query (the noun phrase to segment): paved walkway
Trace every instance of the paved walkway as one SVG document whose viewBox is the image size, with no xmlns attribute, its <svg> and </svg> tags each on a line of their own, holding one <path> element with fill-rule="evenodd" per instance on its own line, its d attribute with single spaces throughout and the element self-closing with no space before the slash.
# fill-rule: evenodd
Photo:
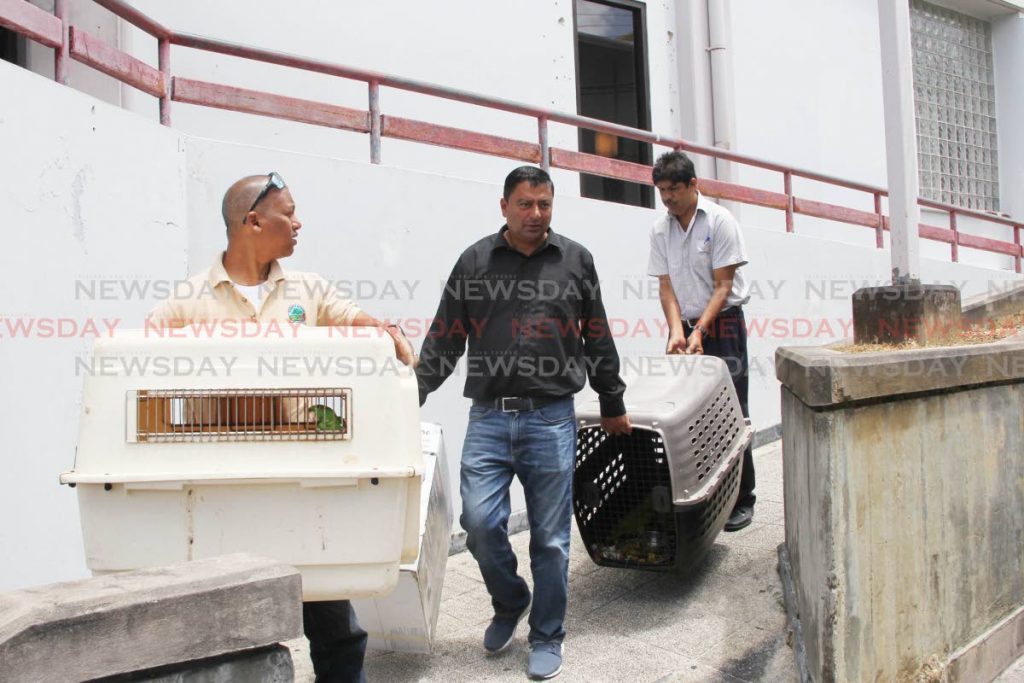
<svg viewBox="0 0 1024 683">
<path fill-rule="evenodd" d="M 758 500 L 754 524 L 741 532 L 720 534 L 705 563 L 693 575 L 681 576 L 598 567 L 590 560 L 575 529 L 570 560 L 570 586 L 563 671 L 557 681 L 687 682 L 725 683 L 796 681 L 795 657 L 787 643 L 787 630 L 775 550 L 783 540 L 781 445 L 777 441 L 755 451 Z M 434 681 L 448 683 L 464 681 L 526 681 L 527 626 L 524 620 L 510 649 L 496 656 L 487 656 L 482 647 L 482 633 L 493 611 L 474 559 L 466 552 L 449 557 L 434 654 L 369 653 L 365 668 L 370 682 Z M 312 681 L 306 641 L 291 641 L 298 682 Z M 511 538 L 526 578 L 529 582 L 528 531 Z"/>
<path fill-rule="evenodd" d="M 1024 656 L 1012 665 L 997 678 L 993 683 L 1024 683 Z"/>
</svg>

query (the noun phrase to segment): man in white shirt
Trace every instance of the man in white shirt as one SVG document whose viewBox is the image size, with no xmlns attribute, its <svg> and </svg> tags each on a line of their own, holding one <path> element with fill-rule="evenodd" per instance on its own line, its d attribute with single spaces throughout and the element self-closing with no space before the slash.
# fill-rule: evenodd
<svg viewBox="0 0 1024 683">
<path fill-rule="evenodd" d="M 652 172 L 653 181 L 667 210 L 652 226 L 648 274 L 659 278 L 659 297 L 670 330 L 666 353 L 705 354 L 722 358 L 728 365 L 744 416 L 748 418 L 748 361 L 745 323 L 742 307 L 749 299 L 748 287 L 739 269 L 747 263 L 745 244 L 737 222 L 728 210 L 704 198 L 700 193 L 693 163 L 684 153 L 673 150 L 658 157 Z M 739 497 L 725 527 L 725 531 L 736 531 L 750 525 L 753 516 L 755 480 L 751 445 L 744 451 Z"/>
</svg>

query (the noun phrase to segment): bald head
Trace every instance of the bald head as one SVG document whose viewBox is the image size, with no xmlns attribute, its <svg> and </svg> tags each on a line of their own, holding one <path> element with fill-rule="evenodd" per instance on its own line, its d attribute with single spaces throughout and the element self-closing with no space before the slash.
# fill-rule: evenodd
<svg viewBox="0 0 1024 683">
<path fill-rule="evenodd" d="M 229 187 L 222 200 L 222 216 L 229 231 L 234 227 L 240 226 L 249 209 L 259 194 L 267 184 L 268 177 L 264 174 L 247 176 L 238 180 Z"/>
</svg>

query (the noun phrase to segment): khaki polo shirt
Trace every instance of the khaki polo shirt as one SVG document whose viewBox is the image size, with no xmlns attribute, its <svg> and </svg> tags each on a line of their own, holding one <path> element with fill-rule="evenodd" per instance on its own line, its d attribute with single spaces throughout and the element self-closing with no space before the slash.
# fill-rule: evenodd
<svg viewBox="0 0 1024 683">
<path fill-rule="evenodd" d="M 244 297 L 232 283 L 222 261 L 222 252 L 210 268 L 176 287 L 175 293 L 150 313 L 150 324 L 171 327 L 181 327 L 194 322 L 223 321 L 228 320 L 283 324 L 303 324 L 311 326 L 341 326 L 351 324 L 361 311 L 353 301 L 343 297 L 327 280 L 316 274 L 283 270 L 277 261 L 271 262 L 261 309 L 257 312 L 254 304 Z"/>
</svg>

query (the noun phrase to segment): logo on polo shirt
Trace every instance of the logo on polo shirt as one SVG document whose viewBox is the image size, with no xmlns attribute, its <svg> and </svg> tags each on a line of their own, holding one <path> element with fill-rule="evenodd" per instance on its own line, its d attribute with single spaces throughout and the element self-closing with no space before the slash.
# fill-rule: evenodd
<svg viewBox="0 0 1024 683">
<path fill-rule="evenodd" d="M 298 305 L 291 305 L 288 310 L 288 318 L 291 323 L 306 323 L 306 314 L 304 308 Z"/>
</svg>

